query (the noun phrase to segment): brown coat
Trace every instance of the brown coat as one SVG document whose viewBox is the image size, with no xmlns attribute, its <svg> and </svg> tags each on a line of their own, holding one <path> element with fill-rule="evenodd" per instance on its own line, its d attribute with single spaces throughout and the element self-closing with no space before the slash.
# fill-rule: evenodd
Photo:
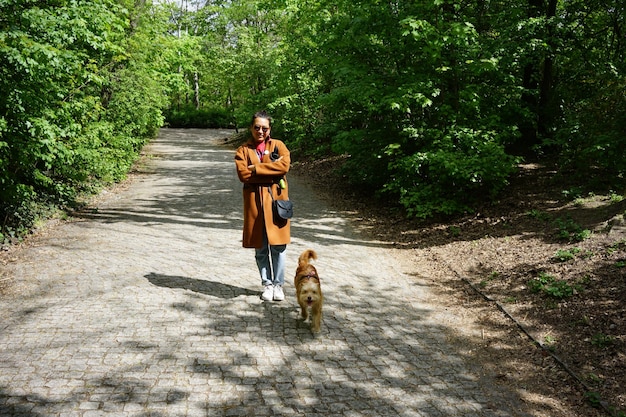
<svg viewBox="0 0 626 417">
<path fill-rule="evenodd" d="M 272 198 L 269 193 L 269 187 L 271 187 L 274 199 L 288 200 L 288 186 L 285 174 L 289 171 L 290 163 L 290 152 L 282 141 L 270 138 L 265 146 L 267 151 L 260 162 L 255 150 L 255 144 L 251 141 L 239 147 L 236 152 L 235 161 L 238 176 L 243 185 L 244 220 L 243 231 L 243 247 L 250 248 L 262 248 L 263 228 L 267 231 L 268 240 L 270 245 L 281 245 L 290 243 L 290 221 L 288 220 L 278 222 L 274 220 L 272 208 Z M 282 159 L 273 162 L 270 158 L 270 153 L 276 150 Z M 286 188 L 281 189 L 278 183 L 284 176 Z M 255 165 L 255 174 L 248 167 L 249 165 Z"/>
</svg>

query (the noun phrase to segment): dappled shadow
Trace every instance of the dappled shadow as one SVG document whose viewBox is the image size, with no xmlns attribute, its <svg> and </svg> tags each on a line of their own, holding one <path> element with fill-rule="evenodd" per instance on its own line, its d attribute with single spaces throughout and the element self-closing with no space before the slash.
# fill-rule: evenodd
<svg viewBox="0 0 626 417">
<path fill-rule="evenodd" d="M 560 245 L 550 246 L 546 252 L 534 251 L 532 256 L 522 256 L 524 248 L 514 243 L 486 239 L 472 252 L 465 251 L 465 246 L 450 246 L 439 252 L 441 265 L 449 264 L 459 275 L 453 272 L 437 280 L 438 291 L 442 299 L 458 299 L 460 308 L 476 314 L 476 322 L 488 332 L 494 332 L 471 355 L 480 360 L 487 351 L 491 360 L 482 362 L 494 371 L 501 370 L 501 377 L 519 386 L 528 385 L 551 401 L 562 396 L 580 410 L 588 410 L 585 415 L 602 415 L 602 410 L 593 410 L 583 396 L 586 391 L 601 390 L 606 397 L 623 391 L 610 386 L 620 385 L 624 359 L 624 327 L 626 292 L 623 285 L 626 270 L 617 262 L 624 259 L 623 254 L 608 240 L 599 240 L 587 247 L 582 241 L 572 246 L 582 246 L 571 261 L 557 261 L 554 255 Z M 541 275 L 553 277 L 560 284 L 552 287 L 551 292 L 531 287 Z M 599 350 L 593 343 L 598 334 L 604 335 L 611 342 Z M 604 374 L 601 381 L 589 377 L 601 369 Z M 568 295 L 557 295 L 568 289 L 572 290 Z M 614 406 L 622 407 L 619 402 L 614 400 Z M 469 258 L 468 262 L 459 261 L 465 257 Z M 501 308 L 508 316 L 499 313 Z"/>
<path fill-rule="evenodd" d="M 116 373 L 106 377 L 84 380 L 85 388 L 76 388 L 70 391 L 65 395 L 56 399 L 49 398 L 31 393 L 20 395 L 12 393 L 10 388 L 4 390 L 0 388 L 0 415 L 10 417 L 30 417 L 60 415 L 78 415 L 84 413 L 122 413 L 127 414 L 129 409 L 134 409 L 133 416 L 149 416 L 162 415 L 154 412 L 167 406 L 174 406 L 185 401 L 188 397 L 189 393 L 175 387 L 158 389 L 154 389 L 151 385 L 151 381 L 144 381 L 137 377 L 128 377 L 134 373 L 131 367 L 122 368 Z M 143 409 L 149 409 L 151 405 L 156 405 L 152 411 L 139 412 Z M 107 398 L 105 402 L 99 401 L 103 398 Z"/>
<path fill-rule="evenodd" d="M 372 236 L 399 249 L 421 249 L 448 245 L 457 242 L 472 242 L 486 237 L 493 238 L 501 238 L 516 237 L 523 241 L 537 239 L 547 244 L 569 243 L 562 238 L 562 233 L 574 235 L 576 230 L 588 230 L 593 233 L 605 234 L 610 228 L 608 222 L 616 216 L 623 214 L 626 209 L 626 202 L 597 204 L 592 206 L 576 205 L 562 201 L 555 207 L 548 208 L 540 201 L 526 201 L 524 206 L 497 214 L 499 208 L 493 208 L 494 213 L 479 213 L 475 215 L 446 219 L 442 221 L 420 221 L 394 217 L 386 220 L 382 217 L 371 218 L 371 223 L 366 222 L 361 229 L 365 234 Z M 354 217 L 364 217 L 361 212 Z M 394 232 L 401 229 L 401 233 Z"/>
<path fill-rule="evenodd" d="M 203 280 L 179 276 L 172 276 L 154 273 L 151 273 L 145 276 L 153 285 L 169 288 L 178 288 L 188 290 L 215 297 L 227 299 L 243 296 L 257 295 L 259 293 L 247 289 L 223 283 Z"/>
<path fill-rule="evenodd" d="M 496 238 L 516 237 L 522 240 L 538 239 L 547 244 L 563 242 L 561 235 L 567 225 L 603 234 L 607 229 L 608 221 L 626 211 L 626 200 L 614 202 L 607 198 L 602 199 L 591 192 L 587 199 L 583 198 L 576 201 L 565 192 L 574 185 L 568 178 L 558 177 L 555 170 L 547 166 L 530 164 L 520 166 L 519 172 L 511 179 L 511 183 L 494 203 L 485 200 L 475 213 L 435 218 L 426 220 L 409 219 L 401 207 L 392 201 L 372 199 L 371 194 L 353 190 L 337 177 L 332 188 L 328 187 L 328 172 L 321 175 L 324 180 L 309 178 L 315 192 L 321 194 L 328 205 L 353 220 L 357 230 L 384 245 L 391 245 L 398 249 L 422 249 L 478 240 L 485 237 Z M 307 170 L 296 163 L 294 171 L 306 176 Z M 325 167 L 325 171 L 332 171 L 334 167 Z M 596 190 L 600 194 L 608 190 Z M 338 199 L 338 194 L 344 198 Z"/>
<path fill-rule="evenodd" d="M 243 225 L 242 202 L 242 186 L 237 177 L 234 160 L 234 148 L 220 145 L 222 139 L 201 129 L 184 132 L 169 129 L 162 132 L 158 140 L 148 146 L 148 153 L 160 156 L 146 162 L 150 167 L 145 179 L 154 184 L 148 195 L 133 195 L 131 199 L 117 199 L 97 207 L 87 207 L 73 213 L 74 217 L 106 223 L 131 222 L 141 226 L 154 227 L 176 225 L 210 229 L 240 231 Z M 391 247 L 392 243 L 373 240 L 347 231 L 352 227 L 349 219 L 352 213 L 328 207 L 298 176 L 288 175 L 290 184 L 290 198 L 295 204 L 295 215 L 292 221 L 292 236 L 296 239 L 319 242 L 325 245 L 350 244 L 377 247 Z"/>
<path fill-rule="evenodd" d="M 111 242 L 125 238 L 116 233 L 123 224 L 166 228 L 162 248 L 132 246 L 144 236 L 134 228 L 127 234 L 139 233 L 128 246 L 133 265 L 118 268 L 114 254 L 101 271 L 87 267 L 77 285 L 104 285 L 88 292 L 91 298 L 67 297 L 60 311 L 50 308 L 55 301 L 44 300 L 41 312 L 28 308 L 44 324 L 35 330 L 41 333 L 43 354 L 33 359 L 19 342 L 4 350 L 2 366 L 11 371 L 13 384 L 0 391 L 0 408 L 26 403 L 30 409 L 14 409 L 32 415 L 68 414 L 80 410 L 138 416 L 223 415 L 439 416 L 530 417 L 540 408 L 551 416 L 561 415 L 551 404 L 525 404 L 526 395 L 534 386 L 502 387 L 496 365 L 483 370 L 473 351 L 481 342 L 457 331 L 455 318 L 424 298 L 424 284 L 403 274 L 388 254 L 378 249 L 393 246 L 393 240 L 354 232 L 353 211 L 330 208 L 294 175 L 290 195 L 297 204 L 292 233 L 295 239 L 324 249 L 329 255 L 327 263 L 319 268 L 326 297 L 321 335 L 313 337 L 307 324 L 300 322 L 292 286 L 286 285 L 287 300 L 280 303 L 262 303 L 257 293 L 241 285 L 238 251 L 203 263 L 202 255 L 192 258 L 170 242 L 172 230 L 189 225 L 176 244 L 195 233 L 215 228 L 215 247 L 225 244 L 216 237 L 229 230 L 240 230 L 241 186 L 234 171 L 233 151 L 219 147 L 200 132 L 166 131 L 151 147 L 155 155 L 149 193 L 124 195 L 82 214 L 88 224 L 121 226 L 102 230 L 102 234 L 112 233 Z M 2 328 L 4 334 L 20 337 L 17 319 Z M 168 262 L 155 264 L 138 262 L 151 256 L 168 256 Z M 70 329 L 64 325 L 68 317 L 83 319 Z M 511 370 L 515 366 L 504 356 L 498 365 Z M 90 310 L 93 302 L 99 305 L 102 317 Z M 68 279 L 52 276 L 68 286 L 73 282 Z M 226 264 L 223 274 L 214 264 Z"/>
<path fill-rule="evenodd" d="M 185 329 L 189 336 L 194 335 L 204 342 L 211 355 L 196 355 L 188 359 L 187 366 L 194 372 L 233 387 L 242 387 L 239 396 L 228 398 L 218 396 L 206 405 L 210 415 L 226 415 L 226 411 L 240 415 L 267 415 L 304 414 L 345 415 L 352 413 L 368 415 L 375 409 L 377 415 L 409 416 L 415 414 L 426 417 L 445 415 L 476 416 L 531 416 L 510 406 L 519 400 L 495 388 L 489 378 L 481 374 L 477 365 L 467 364 L 448 342 L 452 331 L 446 326 L 437 324 L 431 317 L 436 313 L 427 307 L 419 308 L 410 297 L 398 297 L 399 288 L 391 282 L 386 293 L 380 293 L 374 276 L 362 276 L 357 279 L 366 283 L 355 288 L 349 282 L 332 289 L 325 304 L 322 335 L 313 337 L 308 326 L 298 320 L 297 307 L 288 301 L 281 303 L 264 303 L 258 301 L 235 305 L 224 302 L 207 309 L 200 300 L 190 294 L 184 312 L 202 318 L 202 326 Z M 242 343 L 224 345 L 220 340 L 236 340 Z M 200 287 L 194 290 L 203 295 L 207 292 Z M 180 308 L 180 303 L 169 306 L 175 310 Z"/>
<path fill-rule="evenodd" d="M 44 388 L 36 383 L 31 387 L 8 387 L 0 393 L 0 411 L 9 416 L 37 416 L 60 415 L 79 410 L 96 413 L 130 413 L 134 416 L 199 415 L 217 416 L 236 415 L 357 415 L 438 417 L 443 415 L 529 417 L 534 414 L 521 411 L 520 397 L 499 389 L 489 373 L 470 363 L 448 342 L 454 331 L 447 325 L 436 322 L 437 311 L 415 299 L 409 283 L 388 282 L 382 292 L 377 271 L 354 276 L 352 281 L 328 285 L 322 334 L 314 338 L 307 325 L 299 322 L 291 288 L 284 303 L 261 303 L 257 293 L 232 285 L 186 277 L 150 273 L 144 278 L 163 294 L 157 299 L 172 300 L 169 305 L 151 305 L 152 291 L 141 291 L 147 301 L 136 311 L 128 308 L 126 319 L 118 322 L 133 327 L 139 310 L 150 320 L 148 330 L 128 333 L 109 324 L 98 328 L 77 329 L 59 347 L 64 352 L 76 351 L 73 356 L 54 355 L 43 366 L 50 376 L 42 375 Z M 471 345 L 475 342 L 464 338 L 460 343 Z"/>
<path fill-rule="evenodd" d="M 564 346 L 573 338 L 585 349 L 577 323 L 588 320 L 580 314 L 594 303 L 590 292 L 598 295 L 596 318 L 602 324 L 584 329 L 587 337 L 593 331 L 614 336 L 616 340 L 602 353 L 607 357 L 623 344 L 624 309 L 615 306 L 625 297 L 616 289 L 626 269 L 615 267 L 615 261 L 598 260 L 597 256 L 576 275 L 565 266 L 557 276 L 574 284 L 599 276 L 607 277 L 603 284 L 595 283 L 580 294 L 562 303 L 565 307 L 553 308 L 559 303 L 552 299 L 540 300 L 535 304 L 521 302 L 529 297 L 528 280 L 549 269 L 552 257 L 558 249 L 583 248 L 581 256 L 586 252 L 585 244 L 562 238 L 564 224 L 590 230 L 599 241 L 623 242 L 623 231 L 605 235 L 608 221 L 626 210 L 626 201 L 616 202 L 592 196 L 574 203 L 561 192 L 571 186 L 561 182 L 548 167 L 525 166 L 498 203 L 484 205 L 477 214 L 427 221 L 407 220 L 393 205 L 373 201 L 368 194 L 351 193 L 349 188 L 337 181 L 332 194 L 327 194 L 326 202 L 338 210 L 350 206 L 352 212 L 345 214 L 354 221 L 360 235 L 407 252 L 407 257 L 415 257 L 415 265 L 432 267 L 437 274 L 425 278 L 432 283 L 442 301 L 451 300 L 450 305 L 461 314 L 476 314 L 478 324 L 497 333 L 500 340 L 496 342 L 490 337 L 478 343 L 476 348 L 465 352 L 468 358 L 485 363 L 502 382 L 530 388 L 528 392 L 535 396 L 537 411 L 542 413 L 561 398 L 559 390 L 563 390 L 563 398 L 581 411 L 581 415 L 600 415 L 602 411 L 592 409 L 583 397 L 584 389 L 543 351 L 521 335 L 514 323 L 503 316 L 493 303 L 487 302 L 454 273 L 459 272 L 477 286 L 484 281 L 485 287 L 479 286 L 487 294 L 498 294 L 500 303 L 513 303 L 515 317 L 520 320 L 535 318 L 528 331 L 542 330 L 541 337 L 548 335 Z M 319 175 L 325 180 L 317 183 L 312 177 L 316 193 L 327 193 L 328 169 Z M 623 370 L 624 355 L 613 355 L 613 375 Z M 570 359 L 567 364 L 582 370 L 583 361 Z M 564 337 L 558 328 L 548 326 L 546 320 L 570 333 L 571 338 Z M 593 248 L 596 255 L 609 248 Z M 570 318 L 563 313 L 566 308 L 574 315 Z M 337 195 L 346 196 L 347 202 L 336 199 Z M 517 371 L 535 366 L 533 372 Z M 457 342 L 462 346 L 468 342 L 462 338 Z M 594 364 L 584 372 L 599 368 Z M 608 381 L 609 377 L 605 375 L 601 381 Z"/>
<path fill-rule="evenodd" d="M 222 229 L 238 229 L 242 218 L 238 202 L 241 198 L 240 187 L 235 187 L 236 175 L 234 171 L 234 153 L 230 150 L 215 146 L 215 131 L 210 136 L 199 132 L 186 138 L 179 138 L 171 132 L 165 131 L 157 141 L 148 146 L 151 152 L 162 152 L 164 156 L 146 161 L 152 173 L 146 174 L 153 186 L 146 195 L 134 195 L 132 199 L 122 199 L 113 201 L 95 208 L 86 208 L 76 212 L 75 216 L 108 223 L 121 222 L 134 222 L 148 226 L 175 224 Z"/>
<path fill-rule="evenodd" d="M 34 410 L 33 404 L 48 410 L 55 408 L 53 401 L 30 393 L 22 394 L 13 393 L 10 387 L 4 387 L 0 386 L 0 416 L 27 416 L 31 417 L 48 416 L 48 413 L 40 413 Z"/>
</svg>

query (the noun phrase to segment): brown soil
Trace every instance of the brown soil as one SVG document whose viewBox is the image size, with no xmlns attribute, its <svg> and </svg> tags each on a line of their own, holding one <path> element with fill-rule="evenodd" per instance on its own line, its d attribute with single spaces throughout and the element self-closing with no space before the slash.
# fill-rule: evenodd
<svg viewBox="0 0 626 417">
<path fill-rule="evenodd" d="M 403 218 L 401 210 L 376 201 L 350 189 L 335 171 L 343 160 L 337 159 L 293 163 L 292 172 L 304 178 L 336 208 L 352 214 L 366 233 L 399 249 L 402 257 L 415 266 L 415 275 L 430 280 L 439 298 L 439 304 L 461 317 L 471 316 L 483 329 L 482 346 L 466 348 L 466 355 L 494 373 L 501 381 L 523 392 L 535 415 L 601 416 L 606 415 L 626 416 L 626 251 L 625 200 L 598 195 L 566 200 L 563 193 L 569 187 L 553 171 L 538 165 L 524 165 L 501 201 L 483 206 L 478 213 L 442 221 L 413 221 Z"/>
</svg>

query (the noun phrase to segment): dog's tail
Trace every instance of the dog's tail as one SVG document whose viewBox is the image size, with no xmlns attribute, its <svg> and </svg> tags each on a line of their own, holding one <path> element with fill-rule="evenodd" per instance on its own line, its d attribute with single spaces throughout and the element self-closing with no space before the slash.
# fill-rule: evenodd
<svg viewBox="0 0 626 417">
<path fill-rule="evenodd" d="M 298 262 L 300 266 L 307 265 L 308 265 L 310 260 L 313 259 L 317 259 L 317 255 L 315 251 L 311 249 L 306 249 L 299 257 Z"/>
</svg>

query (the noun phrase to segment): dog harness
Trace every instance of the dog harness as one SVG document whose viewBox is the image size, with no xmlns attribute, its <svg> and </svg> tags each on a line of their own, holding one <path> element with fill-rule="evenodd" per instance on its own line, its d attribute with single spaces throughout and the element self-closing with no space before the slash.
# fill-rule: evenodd
<svg viewBox="0 0 626 417">
<path fill-rule="evenodd" d="M 312 278 L 316 278 L 319 282 L 320 280 L 320 279 L 316 272 L 314 271 L 304 275 L 300 275 L 298 279 L 298 281 L 303 281 L 301 280 Z"/>
</svg>

